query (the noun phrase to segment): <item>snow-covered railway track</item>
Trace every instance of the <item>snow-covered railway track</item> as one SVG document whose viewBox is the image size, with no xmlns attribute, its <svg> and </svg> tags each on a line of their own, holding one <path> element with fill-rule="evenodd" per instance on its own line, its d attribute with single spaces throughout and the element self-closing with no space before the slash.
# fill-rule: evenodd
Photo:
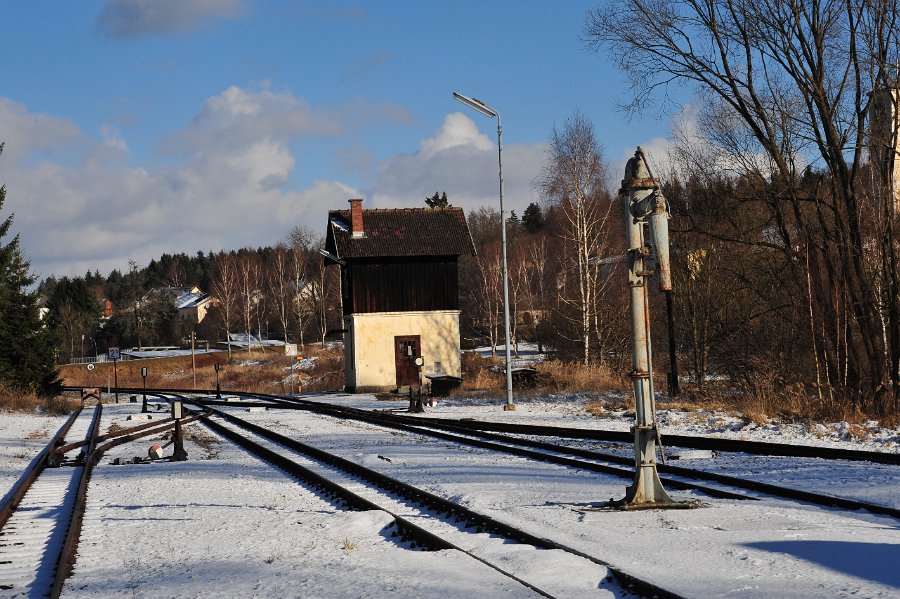
<svg viewBox="0 0 900 599">
<path fill-rule="evenodd" d="M 588 450 L 563 444 L 482 430 L 439 419 L 424 420 L 393 414 L 379 413 L 316 402 L 298 400 L 280 401 L 272 397 L 278 407 L 294 407 L 337 418 L 354 420 L 445 440 L 533 459 L 630 479 L 633 475 L 633 458 L 619 454 Z M 768 483 L 746 477 L 731 476 L 700 469 L 660 464 L 658 468 L 666 485 L 674 489 L 698 491 L 714 497 L 729 499 L 757 499 L 763 495 L 851 511 L 864 510 L 874 514 L 885 515 L 900 519 L 900 509 L 891 506 L 804 489 Z"/>
<path fill-rule="evenodd" d="M 892 453 L 830 447 L 767 442 L 706 436 L 666 434 L 665 444 L 670 447 L 740 453 L 755 455 L 854 461 L 896 465 L 900 465 L 900 453 Z M 397 413 L 389 415 L 398 421 L 421 425 L 427 424 L 438 428 L 449 426 L 458 429 L 504 433 L 518 435 L 564 439 L 574 439 L 621 444 L 631 446 L 634 441 L 633 434 L 625 431 L 612 431 L 584 428 L 483 421 L 470 419 L 431 418 L 425 415 L 402 415 Z M 256 393 L 246 393 L 235 392 L 242 396 L 259 398 L 283 405 L 294 404 L 314 411 L 322 409 L 349 414 L 369 414 L 369 411 L 299 398 Z"/>
<path fill-rule="evenodd" d="M 335 455 L 288 438 L 219 410 L 217 419 L 200 418 L 214 431 L 238 444 L 259 457 L 288 472 L 336 501 L 353 509 L 375 509 L 385 511 L 393 517 L 401 534 L 427 549 L 455 549 L 523 585 L 540 597 L 572 596 L 571 591 L 557 576 L 534 579 L 535 573 L 542 570 L 538 565 L 553 560 L 582 571 L 593 567 L 597 572 L 598 590 L 613 590 L 618 597 L 630 593 L 663 598 L 679 596 L 614 567 L 602 560 L 548 539 L 539 537 L 453 502 Z"/>
<path fill-rule="evenodd" d="M 667 447 L 709 450 L 719 452 L 731 452 L 765 456 L 774 456 L 869 462 L 883 464 L 900 465 L 900 453 L 869 451 L 822 446 L 803 445 L 734 439 L 720 437 L 667 434 L 664 438 Z M 400 421 L 436 427 L 450 426 L 467 430 L 497 432 L 518 435 L 614 443 L 629 446 L 634 442 L 632 433 L 624 431 L 612 431 L 586 428 L 495 422 L 470 419 L 431 418 L 424 415 L 406 416 L 394 414 L 393 417 Z M 344 413 L 348 416 L 355 414 L 370 415 L 370 411 L 288 396 L 230 390 L 220 390 L 225 394 L 239 396 L 246 399 L 256 398 L 266 405 L 295 406 L 299 409 L 318 410 Z M 200 395 L 210 398 L 216 394 L 217 390 L 160 388 L 150 389 L 123 387 L 117 390 L 122 393 L 173 394 Z M 209 405 L 228 403 L 211 399 Z M 63 387 L 67 390 L 76 391 L 81 387 Z M 327 396 L 334 393 L 322 392 L 314 395 Z"/>
<path fill-rule="evenodd" d="M 85 505 L 86 492 L 92 464 L 89 455 L 98 432 L 102 406 L 98 405 L 80 408 L 50 441 L 17 484 L 9 500 L 0 510 L 5 516 L 0 532 L 0 589 L 5 597 L 57 597 L 75 552 Z M 67 454 L 58 467 L 48 467 L 49 459 L 64 440 L 76 441 L 87 440 L 87 445 Z"/>
</svg>

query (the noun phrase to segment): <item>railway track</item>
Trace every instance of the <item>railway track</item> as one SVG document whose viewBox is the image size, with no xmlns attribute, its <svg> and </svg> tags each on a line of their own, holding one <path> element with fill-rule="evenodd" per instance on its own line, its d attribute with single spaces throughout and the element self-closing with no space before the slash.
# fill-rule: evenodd
<svg viewBox="0 0 900 599">
<path fill-rule="evenodd" d="M 538 563 L 542 558 L 541 552 L 564 552 L 570 559 L 581 560 L 606 568 L 618 584 L 603 583 L 604 588 L 613 587 L 619 595 L 632 593 L 648 597 L 673 598 L 678 595 L 615 567 L 605 561 L 549 539 L 542 538 L 386 475 L 335 455 L 266 429 L 220 410 L 215 410 L 216 419 L 200 415 L 200 420 L 216 433 L 236 443 L 258 457 L 286 471 L 338 503 L 351 509 L 380 510 L 387 512 L 394 518 L 400 535 L 417 547 L 428 550 L 457 550 L 521 584 L 538 595 L 546 597 L 567 596 L 546 582 L 529 581 L 529 568 L 522 568 L 522 552 L 531 550 L 533 563 Z M 505 560 L 503 556 L 515 544 L 516 560 Z"/>
<path fill-rule="evenodd" d="M 868 462 L 895 465 L 900 465 L 900 453 L 893 453 L 837 448 L 731 439 L 715 437 L 666 434 L 663 438 L 666 446 L 690 449 L 702 449 L 720 452 L 730 452 L 769 456 L 798 457 Z M 609 431 L 593 429 L 481 421 L 472 419 L 458 419 L 430 418 L 424 415 L 399 417 L 418 424 L 428 423 L 438 426 L 447 424 L 464 429 L 538 437 L 547 437 L 630 444 L 634 441 L 632 433 L 624 431 Z M 285 402 L 301 405 L 328 405 L 349 412 L 370 413 L 368 410 L 338 406 L 319 401 L 312 401 L 294 397 L 234 390 L 221 390 L 222 394 L 252 398 L 281 405 Z M 216 389 L 139 388 L 118 388 L 119 393 L 142 393 L 146 391 L 147 395 L 180 394 L 205 396 L 213 406 L 216 400 L 209 397 L 216 394 Z M 64 387 L 65 391 L 78 391 L 82 387 Z M 324 397 L 339 394 L 326 392 L 319 394 Z"/>
<path fill-rule="evenodd" d="M 730 452 L 769 456 L 798 457 L 868 462 L 895 465 L 900 465 L 900 453 L 890 453 L 849 449 L 742 440 L 713 437 L 667 434 L 663 437 L 666 446 L 690 449 L 702 449 L 720 452 Z M 632 444 L 634 440 L 632 433 L 624 431 L 609 431 L 593 429 L 481 421 L 472 419 L 456 419 L 430 418 L 424 415 L 398 417 L 411 423 L 422 424 L 429 423 L 435 426 L 450 425 L 463 429 L 529 436 Z M 273 402 L 281 405 L 285 402 L 311 406 L 328 405 L 347 412 L 371 413 L 367 410 L 338 406 L 319 401 L 312 401 L 294 397 L 234 390 L 221 390 L 223 394 L 259 399 L 263 402 Z M 146 390 L 148 395 L 172 394 L 199 395 L 207 397 L 212 405 L 216 405 L 214 399 L 209 399 L 216 394 L 216 389 L 183 389 L 155 388 Z M 119 388 L 119 393 L 143 393 L 144 388 Z M 66 387 L 67 390 L 76 391 L 81 387 Z M 326 397 L 338 393 L 322 393 L 321 396 Z"/>
<path fill-rule="evenodd" d="M 91 455 L 98 432 L 103 405 L 98 405 L 79 408 L 50 440 L 15 486 L 0 509 L 0 587 L 5 597 L 58 597 L 65 577 L 74 561 L 85 504 L 88 483 L 92 467 Z M 65 454 L 57 467 L 49 467 L 51 457 L 64 441 L 87 441 L 84 445 Z"/>
<path fill-rule="evenodd" d="M 355 420 L 466 445 L 470 445 L 529 458 L 631 479 L 633 475 L 633 459 L 622 455 L 588 450 L 501 434 L 459 425 L 457 421 L 448 422 L 441 419 L 422 420 L 416 417 L 374 412 L 324 403 L 251 394 L 246 395 L 272 401 L 272 407 L 302 409 L 338 418 Z M 658 469 L 665 485 L 673 489 L 698 491 L 713 497 L 728 499 L 757 499 L 761 496 L 770 496 L 850 511 L 863 510 L 900 519 L 900 509 L 888 506 L 793 488 L 691 468 L 659 464 Z M 212 402 L 202 401 L 206 405 Z"/>
</svg>

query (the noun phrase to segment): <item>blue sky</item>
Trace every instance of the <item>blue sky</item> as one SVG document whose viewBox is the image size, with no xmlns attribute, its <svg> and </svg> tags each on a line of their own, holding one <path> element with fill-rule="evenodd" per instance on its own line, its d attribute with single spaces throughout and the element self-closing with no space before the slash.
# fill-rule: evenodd
<svg viewBox="0 0 900 599">
<path fill-rule="evenodd" d="M 0 161 L 0 180 L 9 190 L 2 215 L 15 212 L 15 228 L 38 276 L 82 274 L 88 270 L 126 269 L 129 259 L 143 265 L 163 253 L 204 251 L 275 244 L 297 223 L 324 232 L 326 210 L 346 207 L 349 197 L 364 197 L 366 207 L 424 206 L 424 196 L 446 190 L 452 203 L 469 209 L 497 202 L 496 123 L 451 99 L 452 91 L 480 98 L 502 113 L 507 206 L 520 214 L 530 201 L 539 200 L 530 183 L 540 172 L 550 131 L 580 109 L 593 123 L 617 180 L 625 158 L 639 145 L 664 146 L 670 119 L 657 113 L 628 121 L 616 108 L 629 94 L 624 79 L 605 55 L 587 51 L 581 38 L 585 15 L 598 2 L 279 2 L 263 0 L 88 0 L 76 2 L 4 2 L 0 33 L 5 45 L 0 54 L 0 139 L 7 143 Z"/>
</svg>

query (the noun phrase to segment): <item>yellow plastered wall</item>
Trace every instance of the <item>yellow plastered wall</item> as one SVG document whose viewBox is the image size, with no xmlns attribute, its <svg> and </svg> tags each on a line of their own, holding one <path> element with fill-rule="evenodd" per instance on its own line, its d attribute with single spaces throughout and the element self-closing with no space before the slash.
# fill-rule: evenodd
<svg viewBox="0 0 900 599">
<path fill-rule="evenodd" d="M 369 313 L 355 314 L 345 317 L 345 371 L 347 388 L 356 391 L 390 390 L 396 387 L 396 374 L 394 340 L 396 336 L 420 336 L 424 362 L 423 375 L 442 374 L 461 377 L 459 315 L 458 309 L 444 311 Z M 440 371 L 436 372 L 435 363 L 440 363 Z"/>
</svg>

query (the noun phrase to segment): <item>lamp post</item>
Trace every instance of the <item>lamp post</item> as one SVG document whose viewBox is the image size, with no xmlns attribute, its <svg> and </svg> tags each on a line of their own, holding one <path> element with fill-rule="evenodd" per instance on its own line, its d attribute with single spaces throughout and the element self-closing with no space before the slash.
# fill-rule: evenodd
<svg viewBox="0 0 900 599">
<path fill-rule="evenodd" d="M 499 177 L 499 196 L 501 227 L 502 261 L 503 294 L 504 306 L 505 358 L 506 384 L 506 403 L 503 410 L 510 411 L 515 410 L 512 391 L 510 332 L 510 323 L 508 279 L 506 231 L 506 219 L 503 204 L 502 146 L 502 126 L 499 112 L 477 99 L 468 97 L 453 91 L 453 98 L 489 118 L 497 118 L 498 155 Z"/>
</svg>

